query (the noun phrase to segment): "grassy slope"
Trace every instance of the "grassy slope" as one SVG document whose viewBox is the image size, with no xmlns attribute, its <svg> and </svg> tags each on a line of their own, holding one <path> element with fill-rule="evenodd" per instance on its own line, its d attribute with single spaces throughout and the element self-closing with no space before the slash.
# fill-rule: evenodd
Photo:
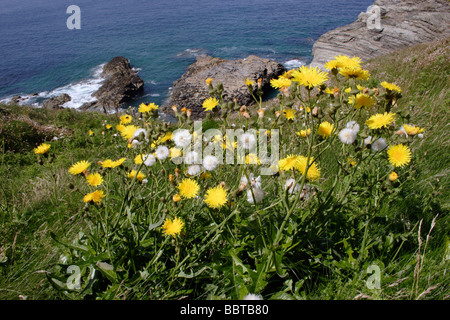
<svg viewBox="0 0 450 320">
<path fill-rule="evenodd" d="M 449 299 L 449 282 L 447 273 L 450 250 L 450 244 L 448 236 L 450 229 L 448 210 L 450 205 L 449 152 L 450 139 L 447 132 L 450 106 L 450 53 L 449 38 L 439 41 L 410 47 L 372 60 L 363 67 L 370 70 L 371 78 L 367 84 L 370 88 L 384 81 L 395 83 L 401 87 L 403 96 L 398 102 L 398 106 L 393 112 L 410 115 L 412 124 L 427 128 L 423 139 L 416 139 L 412 146 L 415 178 L 407 183 L 396 206 L 388 209 L 387 215 L 396 216 L 403 222 L 422 221 L 420 236 L 423 242 L 420 248 L 418 242 L 401 256 L 396 257 L 382 272 L 381 290 L 368 290 L 363 276 L 367 274 L 362 270 L 361 275 L 347 281 L 336 277 L 331 277 L 327 285 L 321 287 L 311 298 L 326 299 L 351 299 L 355 298 L 396 299 L 420 298 L 435 299 Z M 418 252 L 424 258 L 422 268 L 416 270 Z M 433 219 L 438 214 L 434 228 L 429 234 Z M 425 251 L 424 244 L 428 234 L 430 236 L 428 246 Z M 413 233 L 418 239 L 418 230 Z M 419 286 L 414 287 L 416 280 Z"/>
<path fill-rule="evenodd" d="M 0 198 L 0 299 L 18 299 L 20 294 L 32 299 L 50 299 L 54 297 L 42 271 L 58 260 L 53 248 L 50 232 L 69 234 L 77 232 L 82 225 L 81 219 L 77 219 L 82 209 L 80 205 L 81 195 L 73 192 L 68 182 L 66 171 L 72 162 L 85 158 L 118 157 L 118 151 L 112 147 L 92 148 L 93 142 L 97 145 L 102 144 L 100 137 L 104 120 L 114 125 L 115 118 L 97 114 L 81 113 L 69 110 L 57 111 L 0 105 L 0 172 L 2 179 Z M 396 82 L 403 90 L 403 97 L 399 102 L 397 112 L 409 111 L 415 124 L 426 128 L 425 139 L 415 141 L 414 162 L 418 177 L 408 185 L 408 189 L 398 207 L 391 209 L 393 214 L 410 217 L 414 215 L 417 221 L 423 218 L 422 237 L 426 238 L 433 216 L 440 214 L 426 252 L 418 294 L 432 288 L 425 296 L 429 298 L 448 299 L 448 289 L 445 285 L 446 255 L 447 245 L 445 241 L 448 233 L 449 183 L 448 172 L 449 168 L 447 124 L 450 98 L 449 87 L 449 39 L 406 49 L 373 60 L 367 66 L 371 71 L 373 84 L 383 81 Z M 365 290 L 363 279 L 356 278 L 343 283 L 342 279 L 330 277 L 328 284 L 315 290 L 308 298 L 331 299 L 351 299 L 361 293 L 372 297 L 389 299 L 408 298 L 414 279 L 415 256 L 413 251 L 397 258 L 383 271 L 382 291 Z M 38 164 L 31 149 L 44 140 L 48 141 L 62 133 L 64 138 L 53 142 L 51 152 L 54 156 L 50 163 Z M 94 130 L 94 136 L 87 135 L 89 128 Z M 2 262 L 2 255 L 8 259 Z"/>
</svg>

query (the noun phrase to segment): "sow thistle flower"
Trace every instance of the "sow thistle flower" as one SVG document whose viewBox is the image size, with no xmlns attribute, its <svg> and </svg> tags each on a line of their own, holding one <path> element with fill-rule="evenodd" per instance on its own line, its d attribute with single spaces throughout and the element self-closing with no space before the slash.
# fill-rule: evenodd
<svg viewBox="0 0 450 320">
<path fill-rule="evenodd" d="M 277 79 L 271 79 L 270 82 L 271 87 L 275 89 L 280 89 L 284 87 L 290 87 L 292 80 L 289 79 L 285 77 L 281 77 L 281 76 Z"/>
<path fill-rule="evenodd" d="M 204 111 L 212 111 L 218 104 L 219 103 L 217 99 L 212 97 L 211 97 L 203 101 L 202 107 L 206 110 Z"/>
<path fill-rule="evenodd" d="M 44 154 L 50 149 L 51 145 L 46 143 L 43 143 L 41 144 L 37 147 L 33 149 L 35 154 Z"/>
<path fill-rule="evenodd" d="M 112 159 L 107 159 L 103 161 L 100 161 L 99 164 L 104 168 L 114 168 L 119 166 L 123 164 L 123 162 L 127 159 L 125 158 L 121 158 L 121 159 L 114 161 L 110 160 Z"/>
<path fill-rule="evenodd" d="M 347 66 L 348 67 L 344 67 L 339 70 L 339 73 L 347 78 L 347 79 L 352 78 L 358 80 L 367 80 L 370 76 L 369 70 L 365 70 L 359 67 L 355 67 Z"/>
<path fill-rule="evenodd" d="M 310 90 L 315 87 L 320 86 L 328 80 L 328 74 L 325 72 L 319 70 L 318 67 L 313 67 L 302 66 L 297 70 L 292 71 L 293 82 L 294 81 Z"/>
<path fill-rule="evenodd" d="M 293 110 L 288 108 L 283 110 L 284 116 L 287 120 L 293 120 L 295 117 Z"/>
<path fill-rule="evenodd" d="M 303 138 L 305 138 L 311 134 L 311 129 L 309 128 L 305 130 L 301 130 L 300 132 L 297 132 L 295 133 Z"/>
<path fill-rule="evenodd" d="M 320 169 L 315 161 L 314 163 L 314 158 L 310 156 L 309 167 L 307 173 L 306 170 L 308 162 L 308 158 L 304 156 L 298 156 L 296 165 L 296 169 L 304 175 L 306 171 L 306 173 L 306 176 L 307 180 L 312 181 L 319 179 L 321 175 L 320 170 Z"/>
<path fill-rule="evenodd" d="M 331 134 L 333 130 L 334 126 L 330 123 L 326 121 L 320 124 L 316 132 L 324 138 L 328 138 Z"/>
<path fill-rule="evenodd" d="M 180 196 L 184 198 L 189 199 L 193 198 L 197 196 L 200 188 L 198 184 L 195 180 L 188 178 L 184 178 L 177 187 L 179 191 Z"/>
<path fill-rule="evenodd" d="M 123 125 L 129 124 L 132 120 L 132 116 L 127 114 L 125 114 L 120 116 L 120 124 Z"/>
<path fill-rule="evenodd" d="M 386 90 L 391 91 L 395 91 L 399 93 L 401 93 L 401 91 L 402 91 L 400 87 L 394 84 L 386 82 L 387 81 L 383 81 L 381 84 L 381 86 L 383 86 Z"/>
<path fill-rule="evenodd" d="M 105 195 L 103 190 L 95 190 L 94 192 L 86 194 L 83 198 L 84 203 L 88 203 L 92 202 L 97 203 L 97 204 L 101 202 L 101 200 Z"/>
<path fill-rule="evenodd" d="M 389 160 L 389 162 L 393 165 L 397 167 L 402 167 L 407 164 L 411 161 L 411 152 L 408 146 L 401 144 L 400 144 L 389 147 L 387 152 Z"/>
<path fill-rule="evenodd" d="M 286 157 L 282 159 L 279 160 L 279 169 L 282 171 L 287 171 L 295 169 L 297 164 L 298 158 L 299 156 L 291 154 Z"/>
<path fill-rule="evenodd" d="M 247 87 L 252 87 L 255 83 L 256 82 L 252 81 L 248 78 L 246 78 L 246 82 L 245 82 Z"/>
<path fill-rule="evenodd" d="M 375 99 L 370 96 L 366 94 L 360 93 L 359 93 L 355 96 L 357 97 L 353 96 L 349 97 L 349 102 L 354 105 L 355 108 L 360 109 L 363 107 L 368 108 L 372 107 L 375 103 Z"/>
<path fill-rule="evenodd" d="M 128 140 L 133 138 L 135 131 L 139 129 L 137 126 L 133 125 L 128 125 L 121 127 L 120 133 L 123 138 Z"/>
<path fill-rule="evenodd" d="M 403 131 L 408 135 L 410 136 L 414 136 L 425 131 L 425 129 L 420 127 L 408 124 L 404 124 L 401 129 Z"/>
<path fill-rule="evenodd" d="M 396 113 L 388 112 L 390 113 L 386 112 L 383 114 L 377 114 L 373 115 L 366 121 L 366 125 L 371 129 L 380 129 L 389 125 L 393 122 L 395 121 L 395 119 Z"/>
<path fill-rule="evenodd" d="M 158 110 L 159 106 L 152 102 L 152 103 L 149 104 L 141 103 L 139 106 L 138 112 L 143 113 L 147 113 Z"/>
<path fill-rule="evenodd" d="M 398 179 L 398 175 L 397 173 L 393 171 L 394 172 L 391 172 L 389 176 L 389 180 L 392 182 Z"/>
<path fill-rule="evenodd" d="M 103 183 L 103 179 L 101 175 L 98 173 L 93 173 L 86 176 L 86 179 L 89 185 L 96 187 L 97 187 Z"/>
<path fill-rule="evenodd" d="M 145 179 L 146 175 L 143 173 L 139 171 L 138 173 L 136 170 L 133 170 L 131 171 L 127 174 L 128 178 L 132 178 L 130 179 L 136 178 L 136 180 L 141 181 L 143 181 Z"/>
<path fill-rule="evenodd" d="M 219 208 L 225 205 L 227 201 L 227 192 L 222 185 L 218 186 L 207 190 L 204 201 L 208 206 L 209 207 L 215 209 Z"/>
<path fill-rule="evenodd" d="M 330 61 L 325 64 L 325 68 L 329 70 L 337 69 L 342 68 L 359 68 L 361 63 L 361 59 L 358 57 L 354 57 L 350 58 L 349 56 L 343 55 L 337 55 L 339 56 L 335 56 L 335 59 Z"/>
<path fill-rule="evenodd" d="M 71 166 L 71 168 L 69 168 L 68 172 L 73 175 L 76 175 L 84 172 L 91 164 L 90 162 L 86 161 L 82 160 L 84 161 L 79 161 Z"/>
<path fill-rule="evenodd" d="M 162 226 L 163 232 L 164 230 L 165 235 L 170 235 L 174 237 L 178 234 L 180 234 L 184 226 L 184 222 L 179 218 L 177 217 L 172 220 L 170 219 L 165 219 L 164 223 Z"/>
</svg>

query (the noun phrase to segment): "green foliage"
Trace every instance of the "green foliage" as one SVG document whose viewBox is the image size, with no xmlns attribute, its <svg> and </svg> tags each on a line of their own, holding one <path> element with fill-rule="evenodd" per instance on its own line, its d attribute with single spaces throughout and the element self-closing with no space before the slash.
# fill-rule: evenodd
<svg viewBox="0 0 450 320">
<path fill-rule="evenodd" d="M 54 124 L 51 135 L 29 144 L 21 152 L 3 148 L 0 170 L 3 180 L 0 195 L 1 202 L 0 295 L 7 299 L 17 299 L 21 293 L 31 299 L 241 299 L 249 293 L 259 294 L 265 299 L 448 299 L 448 286 L 445 274 L 449 255 L 448 194 L 447 161 L 442 148 L 449 140 L 442 137 L 443 128 L 428 125 L 429 118 L 442 124 L 447 120 L 435 110 L 446 110 L 441 106 L 443 85 L 435 79 L 448 70 L 448 59 L 437 58 L 413 74 L 407 64 L 395 63 L 390 59 L 402 59 L 398 55 L 372 61 L 372 77 L 366 81 L 346 80 L 338 74 L 330 80 L 329 87 L 336 85 L 340 88 L 339 95 L 329 95 L 319 83 L 313 90 L 293 84 L 289 93 L 280 93 L 278 103 L 265 105 L 262 101 L 263 92 L 250 86 L 258 110 L 265 108 L 265 115 L 224 101 L 220 86 L 210 88 L 210 93 L 220 103 L 202 123 L 203 132 L 213 128 L 222 131 L 222 139 L 214 142 L 223 147 L 225 132 L 233 123 L 238 128 L 271 129 L 269 137 L 279 128 L 281 159 L 290 155 L 305 156 L 305 169 L 284 170 L 244 185 L 242 178 L 257 177 L 261 164 L 221 164 L 207 175 L 188 176 L 186 163 L 176 164 L 169 159 L 158 160 L 150 166 L 134 162 L 138 155 L 154 153 L 158 146 L 174 147 L 174 141 L 166 138 L 177 128 L 193 129 L 188 110 L 175 113 L 179 123 L 169 124 L 157 121 L 157 109 L 148 114 L 128 110 L 133 125 L 146 129 L 146 134 L 131 141 L 117 125 L 118 117 L 83 113 L 72 110 L 54 111 L 2 106 L 9 126 L 20 118 L 32 120 L 34 129 Z M 412 149 L 412 160 L 403 167 L 393 167 L 385 150 L 375 152 L 364 140 L 369 136 L 385 138 L 388 144 L 406 144 Z M 369 129 L 365 122 L 370 115 L 383 112 L 390 108 L 398 114 L 397 122 L 378 130 Z M 104 181 L 98 186 L 88 185 L 85 174 L 71 175 L 67 171 L 75 162 L 89 160 L 88 173 L 99 173 Z M 207 190 L 222 184 L 227 191 L 227 202 L 213 209 L 203 200 Z M 362 126 L 354 143 L 343 145 L 337 134 L 352 120 Z M 189 176 L 201 186 L 196 198 L 186 199 L 178 187 L 181 181 Z M 423 139 L 395 134 L 402 123 L 413 123 L 426 129 Z M 349 97 L 363 91 L 377 101 L 370 109 L 355 109 Z M 402 94 L 393 96 L 380 85 L 384 81 L 394 82 L 402 86 Z M 318 134 L 319 124 L 326 120 L 335 126 L 328 138 Z M 260 202 L 249 203 L 253 189 L 259 182 L 265 194 Z M 43 140 L 52 144 L 45 155 L 34 155 L 33 148 Z M 86 194 L 102 189 L 106 196 L 97 202 L 86 200 Z M 177 217 L 185 224 L 178 229 L 167 230 L 167 223 Z M 105 160 L 126 159 L 121 165 L 111 168 L 104 167 Z M 287 178 L 295 179 L 298 192 L 286 192 Z M 405 84 L 412 75 L 422 77 L 422 84 Z M 370 287 L 377 275 L 382 278 L 378 288 Z M 146 177 L 129 177 L 130 170 L 136 170 Z M 310 128 L 311 134 L 303 137 L 296 132 Z M 308 175 L 315 170 L 314 164 L 318 166 L 320 178 Z M 288 119 L 285 109 L 293 109 L 294 119 Z M 429 68 L 441 71 L 437 76 L 428 74 Z M 394 169 L 399 179 L 388 179 Z M 433 102 L 433 108 L 425 104 L 426 99 Z M 23 139 L 30 135 L 25 128 Z M 202 140 L 203 149 L 210 143 Z M 275 146 L 269 139 L 269 150 Z"/>
</svg>

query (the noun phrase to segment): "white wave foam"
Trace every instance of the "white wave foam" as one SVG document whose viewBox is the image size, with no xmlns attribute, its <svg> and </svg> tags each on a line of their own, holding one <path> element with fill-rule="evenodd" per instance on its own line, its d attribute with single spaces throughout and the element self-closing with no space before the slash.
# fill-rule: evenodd
<svg viewBox="0 0 450 320">
<path fill-rule="evenodd" d="M 300 60 L 298 59 L 292 59 L 283 63 L 283 64 L 288 70 L 290 69 L 294 69 L 299 67 L 305 64 Z"/>
<path fill-rule="evenodd" d="M 43 100 L 63 94 L 68 94 L 72 100 L 62 105 L 62 107 L 69 108 L 74 108 L 76 109 L 80 107 L 85 103 L 97 100 L 91 95 L 100 88 L 104 79 L 101 76 L 104 64 L 102 64 L 92 69 L 90 78 L 81 80 L 55 89 L 50 91 L 44 91 L 37 94 L 25 95 L 21 96 L 19 103 L 21 105 L 31 105 L 36 107 L 40 107 Z M 7 97 L 1 101 L 4 102 L 9 102 L 12 97 Z"/>
<path fill-rule="evenodd" d="M 178 57 L 188 56 L 192 56 L 196 57 L 207 53 L 206 49 L 200 48 L 189 48 L 175 55 Z"/>
</svg>

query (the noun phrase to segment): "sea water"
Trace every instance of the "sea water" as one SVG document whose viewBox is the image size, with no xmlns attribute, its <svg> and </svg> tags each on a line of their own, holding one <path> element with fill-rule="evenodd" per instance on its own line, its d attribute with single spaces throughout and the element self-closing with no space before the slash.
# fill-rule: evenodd
<svg viewBox="0 0 450 320">
<path fill-rule="evenodd" d="M 6 102 L 13 96 L 20 95 L 23 99 L 21 103 L 39 106 L 46 99 L 66 92 L 73 98 L 64 107 L 79 108 L 83 103 L 95 100 L 91 95 L 101 86 L 101 67 L 117 55 L 127 57 L 145 83 L 143 96 L 135 101 L 136 106 L 142 101 L 162 104 L 167 98 L 174 81 L 181 77 L 189 65 L 193 63 L 198 55 L 205 54 L 226 59 L 240 59 L 252 54 L 280 62 L 288 69 L 296 68 L 312 61 L 312 45 L 323 33 L 356 20 L 359 13 L 367 10 L 374 0 L 232 0 L 111 0 L 105 1 L 67 0 L 2 0 L 0 7 L 0 101 Z M 66 22 L 71 15 L 65 11 L 73 4 L 80 8 L 80 29 L 69 29 Z"/>
</svg>

